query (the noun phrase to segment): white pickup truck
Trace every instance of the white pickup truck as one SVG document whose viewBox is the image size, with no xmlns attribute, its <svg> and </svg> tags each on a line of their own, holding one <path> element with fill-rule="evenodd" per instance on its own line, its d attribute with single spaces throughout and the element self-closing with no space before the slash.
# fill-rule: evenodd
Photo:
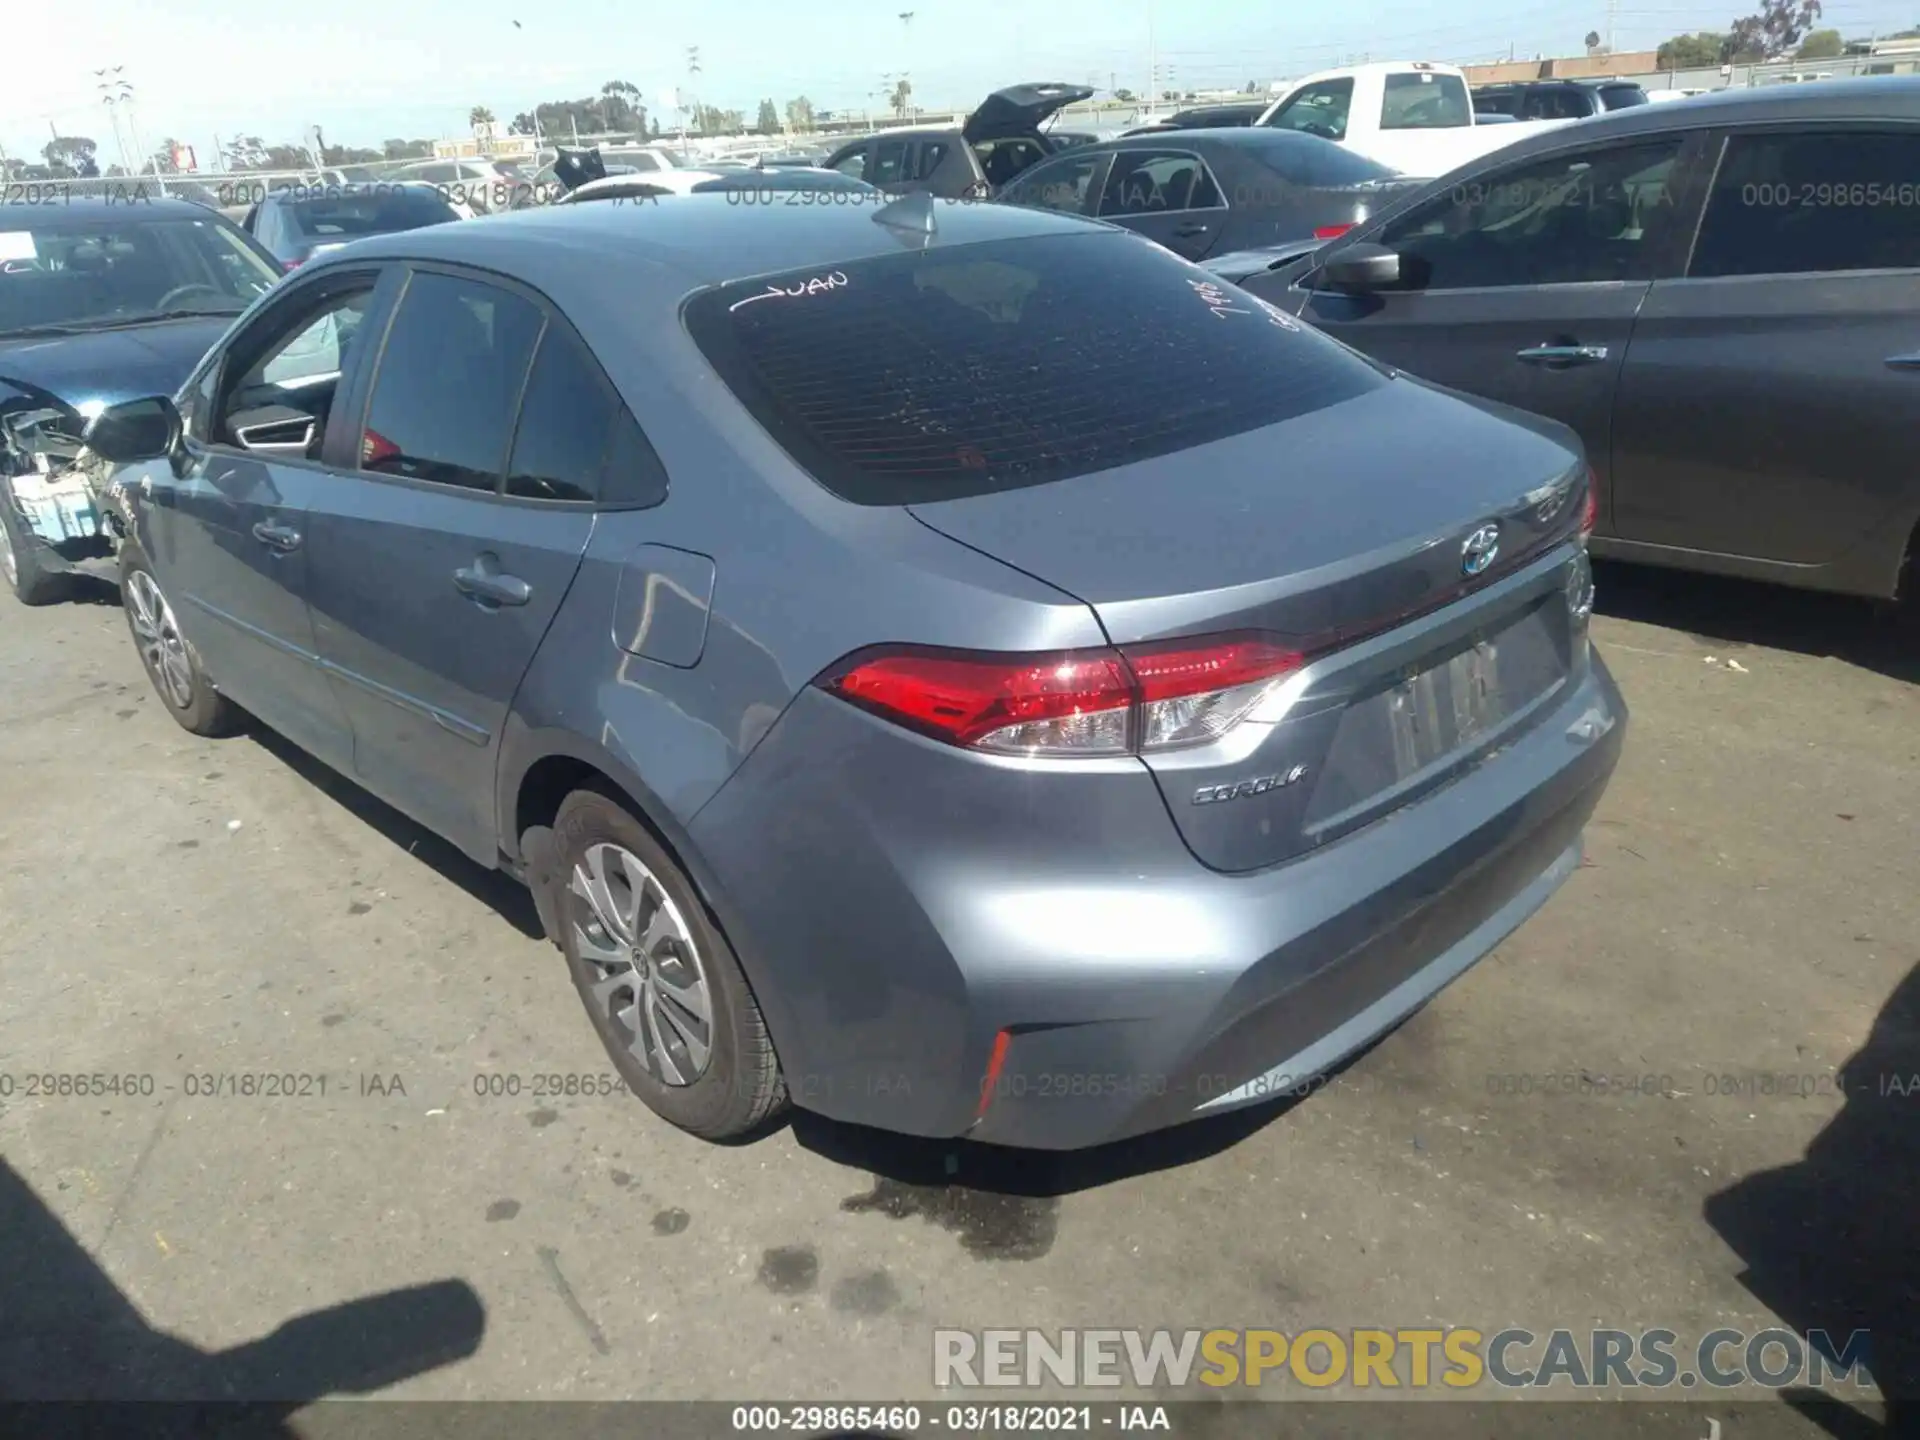
<svg viewBox="0 0 1920 1440">
<path fill-rule="evenodd" d="M 1435 62 L 1375 62 L 1319 72 L 1290 85 L 1254 123 L 1318 135 L 1412 177 L 1434 178 L 1538 130 L 1575 122 L 1560 120 L 1488 123 L 1486 116 L 1476 116 L 1465 74 L 1456 67 Z"/>
</svg>

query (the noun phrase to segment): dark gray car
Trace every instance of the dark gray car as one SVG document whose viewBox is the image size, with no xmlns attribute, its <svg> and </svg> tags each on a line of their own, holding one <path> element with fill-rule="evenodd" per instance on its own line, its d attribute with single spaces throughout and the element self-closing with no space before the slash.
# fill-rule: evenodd
<svg viewBox="0 0 1920 1440">
<path fill-rule="evenodd" d="M 409 230 L 459 220 L 462 216 L 436 187 L 424 183 L 378 182 L 364 185 L 295 185 L 267 192 L 247 213 L 241 225 L 279 260 L 284 270 L 293 270 L 317 255 L 370 235 Z"/>
<path fill-rule="evenodd" d="M 1920 78 L 1896 77 L 1725 92 L 1674 106 L 1637 106 L 1532 137 L 1438 181 L 1316 253 L 1242 279 L 1244 286 L 1371 355 L 1429 379 L 1562 420 L 1580 432 L 1602 483 L 1595 553 L 1877 597 L 1911 594 L 1920 511 L 1920 155 Z"/>
<path fill-rule="evenodd" d="M 1262 128 L 1231 128 L 1218 130 L 1154 131 L 1071 149 L 1025 171 L 995 197 L 1002 202 L 1103 219 L 1137 232 L 1192 260 L 1307 238 L 1325 241 L 1346 232 L 1423 184 L 1319 137 Z"/>
<path fill-rule="evenodd" d="M 241 321 L 179 395 L 108 410 L 88 442 L 117 461 L 130 625 L 161 697 L 189 730 L 218 731 L 238 704 L 486 864 L 526 879 L 615 1066 L 661 1115 L 710 1137 L 744 1132 L 784 1100 L 905 1133 L 1079 1147 L 1284 1094 L 1407 1016 L 1525 919 L 1578 867 L 1581 831 L 1618 757 L 1626 711 L 1587 637 L 1586 466 L 1571 434 L 1400 379 L 1129 233 L 1045 213 L 911 197 L 885 207 L 748 207 L 701 194 L 651 208 L 577 204 L 375 238 L 307 265 Z M 263 365 L 313 335 L 341 337 L 333 366 L 292 387 L 265 383 Z"/>
</svg>

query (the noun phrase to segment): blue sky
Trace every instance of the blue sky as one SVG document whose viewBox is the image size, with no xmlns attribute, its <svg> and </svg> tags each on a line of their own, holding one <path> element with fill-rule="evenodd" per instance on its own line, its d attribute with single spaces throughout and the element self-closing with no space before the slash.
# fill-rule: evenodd
<svg viewBox="0 0 1920 1440">
<path fill-rule="evenodd" d="M 752 113 L 759 99 L 806 95 L 821 109 L 872 106 L 885 74 L 909 72 L 919 103 L 966 108 L 995 86 L 1021 80 L 1057 80 L 1145 88 L 1150 15 L 1160 61 L 1180 90 L 1294 76 L 1353 57 L 1470 60 L 1517 54 L 1575 54 L 1586 31 L 1607 29 L 1606 0 L 1460 0 L 1447 8 L 1412 0 L 1351 0 L 1337 4 L 1258 5 L 1246 0 L 971 0 L 815 0 L 807 6 L 764 0 L 658 7 L 617 0 L 465 0 L 458 5 L 382 0 L 325 0 L 313 6 L 264 6 L 231 0 L 23 0 L 4 23 L 5 70 L 0 82 L 0 144 L 14 157 L 40 150 L 54 127 L 94 138 L 111 161 L 112 133 L 94 70 L 118 64 L 135 87 L 134 120 L 147 147 L 170 135 L 194 145 L 206 166 L 215 140 L 243 132 L 288 142 L 317 122 L 331 143 L 376 144 L 383 138 L 466 134 L 468 108 L 484 103 L 504 121 L 537 101 L 582 95 L 617 77 L 638 85 L 650 103 L 663 87 L 682 86 L 711 103 Z M 1675 32 L 1725 27 L 1749 6 L 1738 0 L 1616 0 L 1613 31 L 1618 49 L 1649 47 Z M 1824 20 L 1850 36 L 1920 24 L 1920 0 L 1831 0 Z M 702 74 L 686 75 L 685 47 L 699 46 Z"/>
</svg>

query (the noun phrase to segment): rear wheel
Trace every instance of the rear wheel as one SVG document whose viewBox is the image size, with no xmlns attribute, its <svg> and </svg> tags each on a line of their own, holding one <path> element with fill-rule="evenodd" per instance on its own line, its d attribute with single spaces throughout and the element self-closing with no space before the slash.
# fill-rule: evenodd
<svg viewBox="0 0 1920 1440">
<path fill-rule="evenodd" d="M 177 723 L 190 732 L 207 737 L 227 734 L 238 728 L 241 717 L 236 707 L 216 691 L 202 669 L 196 652 L 181 633 L 173 611 L 144 557 L 130 543 L 122 552 L 122 601 L 134 642 L 154 688 Z"/>
<path fill-rule="evenodd" d="M 707 1139 L 727 1139 L 753 1130 L 786 1103 L 786 1090 L 763 1017 L 736 959 L 677 862 L 623 804 L 598 790 L 580 790 L 565 799 L 554 822 L 555 887 L 562 950 L 591 1021 L 616 1068 L 632 1091 L 669 1122 Z"/>
<path fill-rule="evenodd" d="M 14 503 L 11 490 L 0 480 L 0 575 L 21 603 L 31 606 L 45 605 L 64 598 L 69 576 L 47 563 L 51 555 L 43 541 L 32 533 Z"/>
</svg>

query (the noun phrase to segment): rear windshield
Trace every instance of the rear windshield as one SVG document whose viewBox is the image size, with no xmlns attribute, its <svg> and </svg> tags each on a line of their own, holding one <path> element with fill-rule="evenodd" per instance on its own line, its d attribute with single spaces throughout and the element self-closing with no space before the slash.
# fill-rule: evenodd
<svg viewBox="0 0 1920 1440">
<path fill-rule="evenodd" d="M 1265 166 L 1293 184 L 1314 187 L 1348 187 L 1397 177 L 1401 173 L 1365 156 L 1318 137 L 1280 130 L 1254 129 L 1245 142 Z"/>
<path fill-rule="evenodd" d="M 1647 104 L 1649 100 L 1641 86 L 1604 86 L 1601 91 L 1602 102 L 1607 109 L 1612 110 Z"/>
<path fill-rule="evenodd" d="M 791 456 L 836 494 L 857 504 L 891 505 L 938 501 L 1031 486 L 1170 454 L 1338 403 L 1386 382 L 1375 367 L 1239 290 L 1130 235 L 1081 232 L 895 254 L 722 286 L 696 296 L 685 312 L 690 333 L 727 384 Z"/>
<path fill-rule="evenodd" d="M 1472 123 L 1473 109 L 1466 84 L 1460 76 L 1429 71 L 1392 73 L 1386 76 L 1380 126 L 1381 130 L 1397 130 L 1467 126 Z"/>
<path fill-rule="evenodd" d="M 382 189 L 356 194 L 343 194 L 292 202 L 286 207 L 297 229 L 307 235 L 330 238 L 355 237 L 408 230 L 458 219 L 458 215 L 438 193 L 422 189 Z"/>
</svg>

